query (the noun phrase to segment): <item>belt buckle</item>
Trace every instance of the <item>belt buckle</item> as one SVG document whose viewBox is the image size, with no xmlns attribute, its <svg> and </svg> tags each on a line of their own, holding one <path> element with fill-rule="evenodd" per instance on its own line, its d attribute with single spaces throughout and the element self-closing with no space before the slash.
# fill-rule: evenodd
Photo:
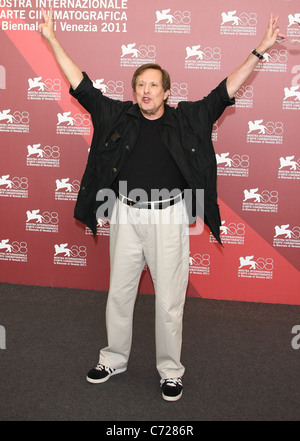
<svg viewBox="0 0 300 441">
<path fill-rule="evenodd" d="M 127 200 L 127 205 L 131 206 L 129 207 L 139 208 L 140 203 L 137 201 L 126 198 Z"/>
</svg>

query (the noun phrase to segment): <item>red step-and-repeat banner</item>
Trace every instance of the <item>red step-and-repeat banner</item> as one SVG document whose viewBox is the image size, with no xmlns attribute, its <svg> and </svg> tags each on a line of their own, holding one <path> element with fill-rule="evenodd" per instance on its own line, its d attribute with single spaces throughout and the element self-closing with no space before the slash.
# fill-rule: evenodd
<svg viewBox="0 0 300 441">
<path fill-rule="evenodd" d="M 264 63 L 260 62 L 249 80 L 237 93 L 235 106 L 227 110 L 215 124 L 212 134 L 218 167 L 218 188 L 221 213 L 223 248 L 217 244 L 206 227 L 201 235 L 191 230 L 190 277 L 188 296 L 218 299 L 293 304 L 300 304 L 299 263 L 300 231 L 299 206 L 300 154 L 299 147 L 300 93 L 300 0 L 281 1 L 241 0 L 210 1 L 154 0 L 150 2 L 134 0 L 0 0 L 1 53 L 0 64 L 0 205 L 0 261 L 2 282 L 107 290 L 109 283 L 109 223 L 99 224 L 96 238 L 81 224 L 73 219 L 74 205 L 87 158 L 93 130 L 89 114 L 68 94 L 68 86 L 47 44 L 38 32 L 38 25 L 43 21 L 39 8 L 53 6 L 57 37 L 69 54 L 107 96 L 118 100 L 134 100 L 130 79 L 137 66 L 150 62 L 159 63 L 170 72 L 172 83 L 169 105 L 176 106 L 180 100 L 199 100 L 244 61 L 252 49 L 258 45 L 264 35 L 271 12 L 278 15 L 281 32 L 289 37 L 289 41 L 276 45 L 270 50 Z M 142 293 L 154 293 L 151 279 L 146 267 L 139 286 Z"/>
</svg>

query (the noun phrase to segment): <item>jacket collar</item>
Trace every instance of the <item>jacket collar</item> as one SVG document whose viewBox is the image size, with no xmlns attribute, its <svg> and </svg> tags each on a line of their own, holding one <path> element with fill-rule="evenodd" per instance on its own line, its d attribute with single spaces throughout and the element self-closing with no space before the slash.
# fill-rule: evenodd
<svg viewBox="0 0 300 441">
<path fill-rule="evenodd" d="M 173 116 L 173 111 L 176 110 L 168 105 L 165 105 L 165 111 L 164 115 L 165 115 L 163 123 L 165 125 L 169 125 L 175 127 L 175 124 Z M 141 114 L 138 104 L 134 104 L 127 110 L 127 114 L 128 114 L 137 118 L 140 118 Z"/>
</svg>

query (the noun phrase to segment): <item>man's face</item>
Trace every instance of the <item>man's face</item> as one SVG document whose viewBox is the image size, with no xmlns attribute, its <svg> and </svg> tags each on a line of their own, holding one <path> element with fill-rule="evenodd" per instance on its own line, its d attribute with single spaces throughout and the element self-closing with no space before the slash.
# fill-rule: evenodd
<svg viewBox="0 0 300 441">
<path fill-rule="evenodd" d="M 162 81 L 162 75 L 161 71 L 155 69 L 147 69 L 140 74 L 137 79 L 135 93 L 137 102 L 142 113 L 146 118 L 151 119 L 158 119 L 163 115 L 164 111 L 164 101 L 168 96 L 170 91 L 168 90 L 165 92 L 163 88 Z"/>
</svg>

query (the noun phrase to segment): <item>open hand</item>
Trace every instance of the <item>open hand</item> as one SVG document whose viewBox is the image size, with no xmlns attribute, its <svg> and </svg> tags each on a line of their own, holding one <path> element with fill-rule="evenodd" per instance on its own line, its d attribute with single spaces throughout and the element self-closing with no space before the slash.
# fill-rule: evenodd
<svg viewBox="0 0 300 441">
<path fill-rule="evenodd" d="M 274 18 L 272 12 L 269 22 L 267 30 L 264 36 L 262 41 L 258 47 L 257 50 L 261 53 L 263 53 L 272 47 L 275 43 L 277 40 L 281 39 L 286 37 L 282 34 L 280 34 L 280 31 L 278 27 L 277 28 L 277 23 L 279 18 L 278 16 Z"/>
</svg>

